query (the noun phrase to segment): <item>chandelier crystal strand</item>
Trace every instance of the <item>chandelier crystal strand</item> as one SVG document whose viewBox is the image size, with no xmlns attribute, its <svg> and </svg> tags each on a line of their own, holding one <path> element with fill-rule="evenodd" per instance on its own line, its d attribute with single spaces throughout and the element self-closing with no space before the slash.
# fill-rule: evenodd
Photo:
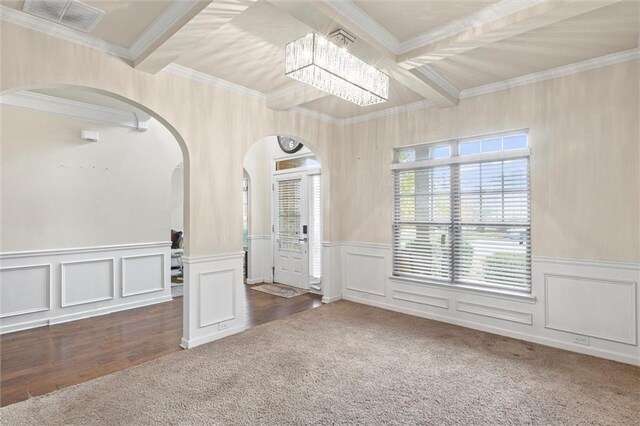
<svg viewBox="0 0 640 426">
<path fill-rule="evenodd" d="M 349 53 L 345 50 L 316 33 L 312 33 L 287 45 L 285 51 L 285 74 L 295 79 L 361 106 L 366 106 L 388 101 L 389 76 Z"/>
</svg>

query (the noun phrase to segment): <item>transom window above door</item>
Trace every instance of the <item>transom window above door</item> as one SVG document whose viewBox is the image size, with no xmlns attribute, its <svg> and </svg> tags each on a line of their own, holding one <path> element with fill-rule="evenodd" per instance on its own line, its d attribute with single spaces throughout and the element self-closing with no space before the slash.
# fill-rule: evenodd
<svg viewBox="0 0 640 426">
<path fill-rule="evenodd" d="M 412 146 L 395 150 L 393 169 L 394 204 L 393 223 L 393 272 L 395 276 L 443 284 L 472 286 L 486 289 L 515 291 L 529 293 L 531 289 L 531 238 L 528 136 L 526 130 L 501 134 Z"/>
</svg>

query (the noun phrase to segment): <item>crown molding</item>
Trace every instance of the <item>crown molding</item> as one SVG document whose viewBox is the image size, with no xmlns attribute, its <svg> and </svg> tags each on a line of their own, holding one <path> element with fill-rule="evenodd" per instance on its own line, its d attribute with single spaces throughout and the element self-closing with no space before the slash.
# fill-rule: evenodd
<svg viewBox="0 0 640 426">
<path fill-rule="evenodd" d="M 640 59 L 640 48 L 632 49 L 603 56 L 534 73 L 469 89 L 464 90 L 460 92 L 460 99 L 464 99 L 487 94 L 499 91 L 531 84 L 547 80 L 595 69 L 624 62 Z"/>
<path fill-rule="evenodd" d="M 228 90 L 255 98 L 264 101 L 266 100 L 266 95 L 263 93 L 213 76 L 184 66 L 174 63 L 172 63 L 163 69 L 163 72 L 167 72 L 179 76 L 200 82 L 201 83 L 211 86 L 224 88 Z"/>
<path fill-rule="evenodd" d="M 452 36 L 470 28 L 480 26 L 514 13 L 524 8 L 528 8 L 537 3 L 541 3 L 546 0 L 530 0 L 524 1 L 502 0 L 500 2 L 490 5 L 471 14 L 449 22 L 409 39 L 399 42 L 399 47 L 396 53 L 399 55 L 445 38 Z"/>
<path fill-rule="evenodd" d="M 374 38 L 377 42 L 395 54 L 397 54 L 401 42 L 384 27 L 356 5 L 350 0 L 324 0 L 325 3 L 341 15 L 345 17 L 350 21 L 357 25 L 368 34 Z"/>
<path fill-rule="evenodd" d="M 148 121 L 152 119 L 148 114 L 140 112 L 133 112 L 56 97 L 28 91 L 22 91 L 7 94 L 0 96 L 0 105 L 15 108 L 66 116 L 82 120 L 107 124 L 142 131 L 148 130 Z"/>
<path fill-rule="evenodd" d="M 403 105 L 392 107 L 385 109 L 348 118 L 341 119 L 339 125 L 348 125 L 376 119 L 416 110 L 431 107 L 435 105 L 433 102 L 426 99 Z"/>
<path fill-rule="evenodd" d="M 0 20 L 62 39 L 106 52 L 128 60 L 132 60 L 131 54 L 129 49 L 107 42 L 102 39 L 87 33 L 67 27 L 61 24 L 46 20 L 30 14 L 10 8 L 6 6 L 0 5 Z"/>
<path fill-rule="evenodd" d="M 128 48 L 111 43 L 95 36 L 24 12 L 0 5 L 0 20 L 49 35 L 109 53 L 127 60 L 133 61 L 161 38 L 168 29 L 172 27 L 198 5 L 198 0 L 176 0 L 160 15 L 144 31 L 132 45 Z"/>
</svg>

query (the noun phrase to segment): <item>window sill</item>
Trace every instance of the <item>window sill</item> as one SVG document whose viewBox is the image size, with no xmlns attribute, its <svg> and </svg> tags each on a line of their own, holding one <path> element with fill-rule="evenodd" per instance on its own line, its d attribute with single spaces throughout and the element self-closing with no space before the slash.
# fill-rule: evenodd
<svg viewBox="0 0 640 426">
<path fill-rule="evenodd" d="M 391 276 L 388 278 L 392 281 L 408 283 L 436 288 L 440 290 L 447 290 L 483 296 L 510 300 L 532 304 L 536 303 L 537 299 L 533 294 L 526 294 L 505 290 L 501 290 L 475 286 L 464 284 L 445 284 L 432 281 L 423 280 L 396 276 Z"/>
</svg>

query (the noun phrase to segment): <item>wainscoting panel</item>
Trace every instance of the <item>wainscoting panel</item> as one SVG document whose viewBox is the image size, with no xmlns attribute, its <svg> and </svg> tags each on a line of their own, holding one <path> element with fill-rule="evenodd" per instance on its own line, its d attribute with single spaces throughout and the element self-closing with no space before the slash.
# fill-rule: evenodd
<svg viewBox="0 0 640 426">
<path fill-rule="evenodd" d="M 122 296 L 125 297 L 161 291 L 165 289 L 168 284 L 168 278 L 165 273 L 165 253 L 152 253 L 148 254 L 122 257 Z"/>
<path fill-rule="evenodd" d="M 66 307 L 109 300 L 115 298 L 115 274 L 114 270 L 115 266 L 115 258 L 106 258 L 104 259 L 95 259 L 64 262 L 60 263 L 61 269 L 61 306 Z"/>
<path fill-rule="evenodd" d="M 444 309 L 449 309 L 449 299 L 445 297 L 440 297 L 426 294 L 419 292 L 398 289 L 394 287 L 393 292 L 393 299 L 403 301 L 414 303 L 419 305 L 423 305 L 436 307 Z"/>
<path fill-rule="evenodd" d="M 181 346 L 185 348 L 191 348 L 233 334 L 243 331 L 246 327 L 245 314 L 245 290 L 242 270 L 243 266 L 244 252 L 197 257 L 183 257 L 185 286 L 184 301 L 183 336 Z"/>
<path fill-rule="evenodd" d="M 159 242 L 93 247 L 45 250 L 25 252 L 0 253 L 0 334 L 75 320 L 172 300 L 169 285 L 169 270 L 170 242 Z"/>
<path fill-rule="evenodd" d="M 545 326 L 552 329 L 634 345 L 637 343 L 636 317 L 637 313 L 637 302 L 636 298 L 637 282 L 604 280 L 573 276 L 545 274 Z"/>
<path fill-rule="evenodd" d="M 51 302 L 50 298 L 51 294 L 50 290 L 51 284 L 51 266 L 47 264 L 43 265 L 34 265 L 5 268 L 0 269 L 0 318 L 39 312 L 49 310 Z"/>
<path fill-rule="evenodd" d="M 250 235 L 248 238 L 248 270 L 247 283 L 254 284 L 264 282 L 272 282 L 272 263 L 273 263 L 271 255 L 272 251 L 271 246 L 271 239 L 269 235 Z"/>
<path fill-rule="evenodd" d="M 200 274 L 199 327 L 204 327 L 235 319 L 235 304 L 236 292 L 234 287 L 236 284 L 235 269 L 228 269 L 219 271 L 203 273 Z"/>
<path fill-rule="evenodd" d="M 532 325 L 532 314 L 527 312 L 522 312 L 513 310 L 498 308 L 494 306 L 486 305 L 457 300 L 456 309 L 459 312 L 463 312 L 503 320 L 530 325 Z"/>
<path fill-rule="evenodd" d="M 374 243 L 344 242 L 331 244 L 341 246 L 341 258 L 338 263 L 342 269 L 342 297 L 347 300 L 506 336 L 637 365 L 640 365 L 640 349 L 637 336 L 640 326 L 638 312 L 640 297 L 637 287 L 640 280 L 640 264 L 635 263 L 540 257 L 534 256 L 532 262 L 532 294 L 487 291 L 482 289 L 397 278 L 391 275 L 392 250 L 390 245 Z"/>
<path fill-rule="evenodd" d="M 378 296 L 386 297 L 386 258 L 384 254 L 379 254 L 371 252 L 359 252 L 353 251 L 347 246 L 343 258 L 343 270 L 344 282 L 346 290 Z"/>
</svg>

